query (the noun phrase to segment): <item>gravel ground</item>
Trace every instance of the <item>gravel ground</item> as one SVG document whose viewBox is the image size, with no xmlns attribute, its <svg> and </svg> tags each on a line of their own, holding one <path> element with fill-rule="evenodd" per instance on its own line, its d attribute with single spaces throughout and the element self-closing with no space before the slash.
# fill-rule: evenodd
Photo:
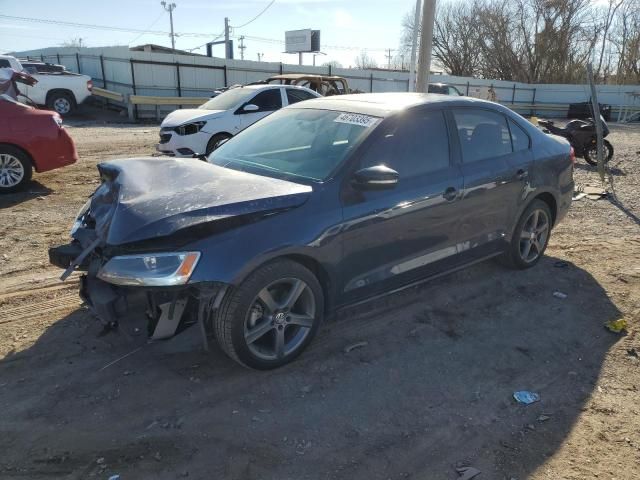
<svg viewBox="0 0 640 480">
<path fill-rule="evenodd" d="M 158 127 L 107 123 L 78 119 L 68 127 L 78 146 L 81 161 L 66 169 L 38 175 L 29 192 L 0 197 L 0 477 L 4 479 L 105 478 L 118 473 L 124 479 L 226 478 L 233 479 L 456 479 L 456 467 L 472 466 L 483 472 L 478 479 L 635 479 L 640 461 L 640 371 L 637 326 L 640 315 L 640 127 L 612 125 L 610 139 L 616 149 L 612 170 L 617 201 L 583 199 L 574 203 L 567 218 L 554 230 L 546 258 L 534 270 L 513 273 L 490 261 L 415 288 L 340 312 L 326 322 L 310 350 L 291 366 L 265 373 L 244 370 L 217 351 L 202 352 L 197 332 L 191 330 L 169 342 L 150 344 L 135 330 L 137 318 L 119 334 L 101 336 L 99 324 L 78 304 L 76 278 L 64 285 L 57 282 L 58 271 L 47 266 L 47 247 L 66 241 L 73 216 L 98 183 L 95 164 L 104 159 L 152 153 Z M 576 171 L 577 184 L 599 185 L 596 171 L 579 159 Z M 525 389 L 540 393 L 542 401 L 525 407 L 512 401 L 512 392 Z M 630 323 L 626 336 L 605 331 L 603 322 L 622 318 Z M 361 341 L 366 344 L 345 354 L 345 348 Z M 564 300 L 553 297 L 554 290 L 568 294 Z"/>
</svg>

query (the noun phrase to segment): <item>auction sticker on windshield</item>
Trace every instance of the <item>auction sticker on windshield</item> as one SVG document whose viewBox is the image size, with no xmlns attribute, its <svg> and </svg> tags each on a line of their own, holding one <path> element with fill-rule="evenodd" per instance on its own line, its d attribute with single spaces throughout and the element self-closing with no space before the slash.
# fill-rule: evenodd
<svg viewBox="0 0 640 480">
<path fill-rule="evenodd" d="M 333 121 L 336 122 L 357 125 L 367 128 L 375 124 L 378 119 L 377 117 L 370 116 L 361 114 L 349 113 L 342 113 Z"/>
</svg>

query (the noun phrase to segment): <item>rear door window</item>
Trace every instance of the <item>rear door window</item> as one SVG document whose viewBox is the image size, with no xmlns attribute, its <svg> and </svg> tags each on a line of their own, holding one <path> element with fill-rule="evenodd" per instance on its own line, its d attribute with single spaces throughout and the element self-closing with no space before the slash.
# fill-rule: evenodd
<svg viewBox="0 0 640 480">
<path fill-rule="evenodd" d="M 516 152 L 529 149 L 530 143 L 530 139 L 528 135 L 517 123 L 510 119 L 509 120 L 509 125 L 511 133 L 513 147 L 513 151 Z"/>
<path fill-rule="evenodd" d="M 280 109 L 282 106 L 282 100 L 281 95 L 280 88 L 273 88 L 271 89 L 265 90 L 259 93 L 251 100 L 247 103 L 254 104 L 259 107 L 259 112 L 270 111 L 274 111 Z"/>
<path fill-rule="evenodd" d="M 482 109 L 454 109 L 453 111 L 461 147 L 463 163 L 471 163 L 505 155 L 512 153 L 512 148 L 510 132 L 505 116 L 499 113 Z"/>
<path fill-rule="evenodd" d="M 311 99 L 316 97 L 311 93 L 304 90 L 292 88 L 287 88 L 286 91 L 287 96 L 288 104 L 293 104 L 302 101 Z"/>
<path fill-rule="evenodd" d="M 0 59 L 0 68 L 9 68 L 11 67 L 10 62 L 6 59 Z"/>
</svg>

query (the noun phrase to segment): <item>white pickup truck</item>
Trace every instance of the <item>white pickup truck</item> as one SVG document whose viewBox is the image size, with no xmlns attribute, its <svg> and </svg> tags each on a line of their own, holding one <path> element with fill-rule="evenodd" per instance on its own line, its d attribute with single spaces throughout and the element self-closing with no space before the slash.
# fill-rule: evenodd
<svg viewBox="0 0 640 480">
<path fill-rule="evenodd" d="M 88 76 L 65 71 L 46 73 L 27 72 L 38 81 L 34 86 L 20 85 L 20 92 L 38 105 L 45 106 L 63 115 L 71 114 L 83 101 L 90 96 L 93 86 L 92 79 Z M 19 72 L 26 71 L 19 60 L 12 56 L 0 55 L 0 68 L 11 68 Z"/>
</svg>

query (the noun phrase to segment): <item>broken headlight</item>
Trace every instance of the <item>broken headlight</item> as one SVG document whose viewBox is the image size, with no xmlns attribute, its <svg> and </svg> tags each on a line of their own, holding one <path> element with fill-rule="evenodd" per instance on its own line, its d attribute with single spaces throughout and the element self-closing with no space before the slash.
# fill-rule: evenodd
<svg viewBox="0 0 640 480">
<path fill-rule="evenodd" d="M 110 259 L 99 271 L 97 277 L 104 281 L 112 284 L 130 286 L 169 286 L 182 285 L 187 283 L 198 262 L 200 256 L 200 252 L 175 252 L 173 253 L 163 253 L 116 256 Z"/>
<path fill-rule="evenodd" d="M 199 132 L 203 128 L 206 123 L 205 121 L 198 121 L 200 122 L 195 122 L 175 127 L 174 131 L 179 135 L 191 135 Z"/>
<path fill-rule="evenodd" d="M 71 229 L 70 234 L 72 237 L 78 229 L 83 226 L 84 221 L 84 217 L 89 210 L 91 203 L 91 198 L 89 198 L 77 213 L 74 223 Z"/>
</svg>

